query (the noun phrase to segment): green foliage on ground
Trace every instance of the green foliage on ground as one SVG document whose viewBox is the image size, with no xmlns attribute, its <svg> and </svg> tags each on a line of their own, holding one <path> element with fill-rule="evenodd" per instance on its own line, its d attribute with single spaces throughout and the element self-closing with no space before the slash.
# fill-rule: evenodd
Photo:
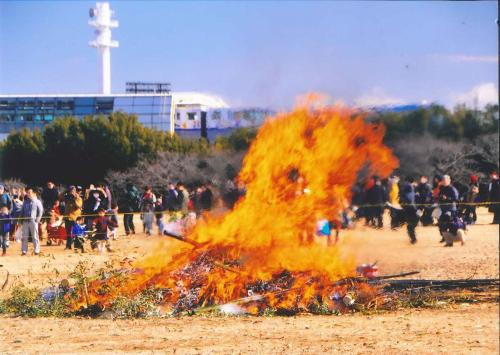
<svg viewBox="0 0 500 355">
<path fill-rule="evenodd" d="M 46 316 L 62 317 L 70 315 L 71 313 L 68 307 L 67 299 L 57 294 L 49 300 L 47 300 L 43 297 L 40 289 L 20 284 L 13 287 L 9 298 L 0 302 L 0 313 L 12 314 L 16 316 L 29 317 L 37 317 Z"/>
</svg>

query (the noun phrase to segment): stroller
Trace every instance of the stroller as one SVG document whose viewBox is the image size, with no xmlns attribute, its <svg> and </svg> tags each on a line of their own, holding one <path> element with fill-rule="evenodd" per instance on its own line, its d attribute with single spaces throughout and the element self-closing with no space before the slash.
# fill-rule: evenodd
<svg viewBox="0 0 500 355">
<path fill-rule="evenodd" d="M 46 227 L 47 233 L 47 247 L 53 244 L 57 245 L 61 245 L 66 239 L 66 231 L 62 217 L 58 216 L 56 213 L 52 213 Z"/>
</svg>

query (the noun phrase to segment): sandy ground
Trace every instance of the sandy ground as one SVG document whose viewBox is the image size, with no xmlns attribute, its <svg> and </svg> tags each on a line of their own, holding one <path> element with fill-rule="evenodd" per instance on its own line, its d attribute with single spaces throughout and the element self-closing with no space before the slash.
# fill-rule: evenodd
<svg viewBox="0 0 500 355">
<path fill-rule="evenodd" d="M 422 353 L 499 353 L 499 304 L 483 303 L 428 310 L 406 310 L 368 316 L 359 314 L 338 316 L 302 316 L 290 318 L 223 317 L 219 318 L 188 317 L 179 319 L 126 320 L 82 319 L 25 319 L 5 317 L 0 318 L 2 353 L 76 353 L 80 352 L 111 353 L 115 352 L 174 353 L 316 353 L 320 352 L 385 353 L 415 352 Z M 375 230 L 359 226 L 355 230 L 342 232 L 340 247 L 359 263 L 378 261 L 381 274 L 415 270 L 421 271 L 417 278 L 499 278 L 498 226 L 488 225 L 492 217 L 480 208 L 479 225 L 470 227 L 465 246 L 456 245 L 452 248 L 445 248 L 438 242 L 440 238 L 436 227 L 417 228 L 418 244 L 410 245 L 404 229 L 395 232 L 389 229 Z M 96 268 L 111 260 L 126 265 L 130 259 L 140 258 L 158 246 L 158 240 L 165 238 L 140 236 L 120 237 L 113 245 L 114 252 L 102 255 L 92 254 L 76 254 L 66 251 L 60 246 L 42 247 L 42 256 L 20 256 L 20 244 L 12 243 L 7 256 L 0 258 L 0 286 L 4 281 L 8 270 L 10 274 L 9 281 L 0 297 L 5 297 L 14 283 L 21 281 L 33 285 L 47 285 L 50 279 L 55 278 L 55 269 L 61 276 L 70 272 L 79 261 L 86 260 Z M 179 241 L 168 241 L 160 247 L 177 248 Z"/>
</svg>

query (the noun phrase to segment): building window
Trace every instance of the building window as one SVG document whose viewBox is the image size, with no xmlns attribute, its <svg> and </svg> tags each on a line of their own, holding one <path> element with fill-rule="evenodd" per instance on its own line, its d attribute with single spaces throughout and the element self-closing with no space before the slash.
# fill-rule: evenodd
<svg viewBox="0 0 500 355">
<path fill-rule="evenodd" d="M 187 113 L 188 117 L 188 120 L 196 120 L 197 118 L 197 114 L 194 112 L 189 112 Z"/>
<path fill-rule="evenodd" d="M 181 118 L 181 116 L 179 112 L 177 112 L 176 115 L 176 120 L 180 120 Z"/>
<path fill-rule="evenodd" d="M 221 111 L 213 111 L 212 116 L 212 120 L 220 120 L 221 118 Z"/>
</svg>

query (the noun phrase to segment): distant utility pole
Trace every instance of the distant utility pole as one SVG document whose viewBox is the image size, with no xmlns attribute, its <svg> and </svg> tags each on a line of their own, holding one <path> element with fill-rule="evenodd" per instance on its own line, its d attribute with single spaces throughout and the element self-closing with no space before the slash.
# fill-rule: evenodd
<svg viewBox="0 0 500 355">
<path fill-rule="evenodd" d="M 114 48 L 118 47 L 118 42 L 111 39 L 111 29 L 118 27 L 118 21 L 110 19 L 114 13 L 110 8 L 109 3 L 105 2 L 103 3 L 96 3 L 96 7 L 89 10 L 89 17 L 90 15 L 89 25 L 96 28 L 95 33 L 96 37 L 95 40 L 89 42 L 90 46 L 97 48 L 100 58 L 99 83 L 100 93 L 108 95 L 111 94 L 111 71 L 110 48 Z"/>
</svg>

